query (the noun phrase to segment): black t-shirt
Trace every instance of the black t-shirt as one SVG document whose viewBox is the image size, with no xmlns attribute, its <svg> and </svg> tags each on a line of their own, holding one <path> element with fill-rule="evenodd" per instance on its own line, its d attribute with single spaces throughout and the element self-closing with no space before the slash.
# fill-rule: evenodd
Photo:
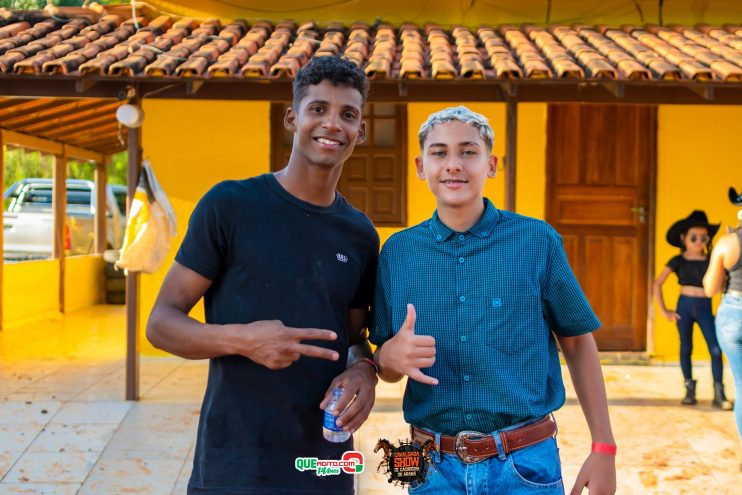
<svg viewBox="0 0 742 495">
<path fill-rule="evenodd" d="M 337 341 L 303 341 L 339 351 L 338 362 L 304 356 L 287 368 L 274 371 L 241 356 L 227 356 L 210 360 L 208 383 L 200 417 L 193 469 L 188 494 L 285 494 L 297 493 L 352 494 L 354 477 L 347 474 L 318 476 L 311 470 L 300 472 L 294 468 L 297 456 L 339 460 L 344 452 L 352 449 L 352 439 L 339 445 L 323 440 L 321 401 L 333 378 L 344 371 L 348 350 L 347 320 L 348 308 L 368 308 L 372 299 L 380 240 L 369 218 L 349 205 L 339 193 L 330 207 L 318 207 L 290 195 L 270 173 L 252 179 L 222 182 L 210 190 L 194 209 L 185 238 L 176 256 L 176 261 L 213 281 L 204 298 L 206 322 L 219 324 L 246 323 L 262 320 L 281 320 L 286 326 L 330 329 L 338 333 Z"/>
<path fill-rule="evenodd" d="M 679 283 L 682 286 L 703 287 L 703 278 L 708 268 L 709 264 L 708 257 L 704 260 L 691 260 L 684 258 L 681 254 L 670 259 L 666 265 L 677 274 Z"/>
</svg>

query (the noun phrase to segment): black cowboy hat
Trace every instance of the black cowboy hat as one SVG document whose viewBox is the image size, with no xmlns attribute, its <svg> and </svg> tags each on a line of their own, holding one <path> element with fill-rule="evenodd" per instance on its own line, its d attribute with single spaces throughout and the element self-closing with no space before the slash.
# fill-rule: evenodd
<svg viewBox="0 0 742 495">
<path fill-rule="evenodd" d="M 729 198 L 731 203 L 737 206 L 742 206 L 742 191 L 738 194 L 734 188 L 730 186 L 729 191 Z"/>
<path fill-rule="evenodd" d="M 682 245 L 681 235 L 685 233 L 692 227 L 707 227 L 709 238 L 713 238 L 719 229 L 721 224 L 711 224 L 709 223 L 705 212 L 701 210 L 694 210 L 689 216 L 674 223 L 667 232 L 666 237 L 667 242 L 673 246 L 680 248 Z"/>
</svg>

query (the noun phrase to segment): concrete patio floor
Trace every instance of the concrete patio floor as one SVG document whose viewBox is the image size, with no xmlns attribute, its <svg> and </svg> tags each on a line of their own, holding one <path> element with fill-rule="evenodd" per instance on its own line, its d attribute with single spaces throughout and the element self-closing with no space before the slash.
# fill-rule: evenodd
<svg viewBox="0 0 742 495">
<path fill-rule="evenodd" d="M 170 358 L 141 358 L 141 401 L 124 402 L 124 313 L 122 307 L 98 306 L 52 321 L 23 325 L 0 332 L 0 494 L 98 495 L 132 493 L 152 495 L 183 494 L 190 474 L 199 408 L 206 382 L 207 362 Z M 618 447 L 618 494 L 740 494 L 742 453 L 732 413 L 710 408 L 711 382 L 709 366 L 699 362 L 695 369 L 699 385 L 699 405 L 690 408 L 678 405 L 683 383 L 678 366 L 603 366 Z M 357 478 L 358 494 L 367 495 L 407 493 L 391 485 L 375 469 L 382 457 L 372 451 L 379 437 L 395 441 L 409 437 L 401 412 L 402 384 L 379 384 L 375 408 L 365 426 L 355 435 L 356 445 L 366 456 L 365 471 Z M 560 429 L 559 441 L 566 487 L 568 492 L 589 449 L 589 433 L 565 370 L 568 403 L 556 414 Z M 730 397 L 735 395 L 727 368 L 725 380 Z"/>
</svg>

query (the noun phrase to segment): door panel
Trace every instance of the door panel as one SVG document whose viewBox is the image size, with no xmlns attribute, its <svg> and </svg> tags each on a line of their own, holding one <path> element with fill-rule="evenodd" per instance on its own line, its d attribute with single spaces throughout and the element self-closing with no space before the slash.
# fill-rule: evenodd
<svg viewBox="0 0 742 495">
<path fill-rule="evenodd" d="M 656 108 L 647 106 L 558 104 L 549 106 L 547 160 L 547 221 L 561 233 L 570 263 L 602 325 L 595 335 L 600 350 L 644 350 L 646 343 L 646 320 L 648 297 L 648 260 L 649 244 L 648 213 L 650 209 L 650 181 L 655 165 Z"/>
</svg>

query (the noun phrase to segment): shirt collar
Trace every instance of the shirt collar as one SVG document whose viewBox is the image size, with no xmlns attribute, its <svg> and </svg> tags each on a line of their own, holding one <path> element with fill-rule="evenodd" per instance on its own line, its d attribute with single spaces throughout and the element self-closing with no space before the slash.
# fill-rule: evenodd
<svg viewBox="0 0 742 495">
<path fill-rule="evenodd" d="M 478 222 L 468 230 L 469 233 L 480 238 L 485 238 L 491 235 L 499 219 L 500 215 L 499 211 L 491 202 L 488 198 L 483 198 L 485 208 L 484 213 Z M 430 224 L 433 235 L 436 241 L 442 242 L 457 233 L 440 221 L 437 210 L 433 214 Z"/>
</svg>

